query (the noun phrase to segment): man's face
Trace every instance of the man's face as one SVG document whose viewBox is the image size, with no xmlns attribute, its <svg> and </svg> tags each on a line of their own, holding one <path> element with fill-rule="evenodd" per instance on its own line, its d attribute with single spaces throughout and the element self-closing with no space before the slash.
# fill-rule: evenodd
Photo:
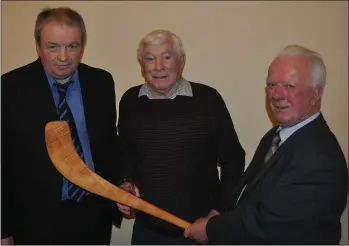
<svg viewBox="0 0 349 246">
<path fill-rule="evenodd" d="M 180 58 L 174 49 L 171 41 L 167 40 L 161 44 L 148 44 L 144 46 L 143 53 L 141 60 L 142 73 L 147 83 L 154 88 L 161 91 L 166 90 L 172 87 L 176 81 L 180 78 L 185 62 L 185 57 Z"/>
<path fill-rule="evenodd" d="M 36 44 L 36 49 L 46 71 L 50 73 L 55 79 L 61 80 L 65 79 L 69 77 L 74 73 L 78 66 L 81 60 L 83 53 L 83 45 L 81 39 L 81 31 L 78 26 L 70 26 L 62 24 L 53 21 L 44 25 L 41 34 L 40 44 Z"/>
<path fill-rule="evenodd" d="M 310 78 L 311 64 L 307 58 L 298 56 L 299 57 L 291 57 L 283 56 L 275 59 L 272 63 L 269 68 L 267 82 L 267 98 L 274 117 L 277 122 L 284 126 L 292 126 L 305 119 L 314 113 L 314 107 L 318 107 L 320 99 L 322 95 L 322 88 L 318 86 L 314 87 L 311 84 Z"/>
</svg>

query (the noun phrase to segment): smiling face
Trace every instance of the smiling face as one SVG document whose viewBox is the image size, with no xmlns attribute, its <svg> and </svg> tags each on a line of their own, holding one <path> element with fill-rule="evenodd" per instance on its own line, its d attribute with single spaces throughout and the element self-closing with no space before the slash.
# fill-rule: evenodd
<svg viewBox="0 0 349 246">
<path fill-rule="evenodd" d="M 63 80 L 69 77 L 74 73 L 78 66 L 81 60 L 83 54 L 83 50 L 81 38 L 81 31 L 78 26 L 69 26 L 65 24 L 61 24 L 54 21 L 52 21 L 44 25 L 41 34 L 40 44 L 36 44 L 36 49 L 39 56 L 46 71 L 52 75 L 55 79 L 59 80 Z"/>
<path fill-rule="evenodd" d="M 156 90 L 161 91 L 165 91 L 171 88 L 175 83 L 181 76 L 184 67 L 185 61 L 185 57 L 179 57 L 174 49 L 173 44 L 171 40 L 166 40 L 160 44 L 145 44 L 143 48 L 143 52 L 141 58 L 141 63 L 142 73 L 146 81 L 150 86 Z"/>
<path fill-rule="evenodd" d="M 313 86 L 311 80 L 312 63 L 305 57 L 299 56 L 282 56 L 275 59 L 272 63 L 269 68 L 267 82 L 267 98 L 275 120 L 283 126 L 292 126 L 314 114 L 320 109 L 320 102 L 323 90 L 320 86 Z"/>
</svg>

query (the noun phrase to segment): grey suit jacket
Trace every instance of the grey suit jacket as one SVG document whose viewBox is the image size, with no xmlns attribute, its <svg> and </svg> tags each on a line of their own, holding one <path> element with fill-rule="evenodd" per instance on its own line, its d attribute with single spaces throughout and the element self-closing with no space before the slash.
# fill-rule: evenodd
<svg viewBox="0 0 349 246">
<path fill-rule="evenodd" d="M 348 169 L 343 153 L 334 135 L 327 125 L 321 114 L 318 118 L 293 133 L 278 149 L 268 162 L 264 165 L 264 158 L 269 148 L 272 138 L 275 134 L 277 127 L 273 128 L 263 137 L 247 170 L 236 190 L 232 192 L 230 205 L 222 214 L 211 219 L 208 223 L 206 228 L 209 241 L 214 244 L 338 244 L 341 237 L 341 228 L 340 219 L 347 202 L 348 182 Z M 249 189 L 240 201 L 236 204 L 239 193 L 247 182 Z"/>
</svg>

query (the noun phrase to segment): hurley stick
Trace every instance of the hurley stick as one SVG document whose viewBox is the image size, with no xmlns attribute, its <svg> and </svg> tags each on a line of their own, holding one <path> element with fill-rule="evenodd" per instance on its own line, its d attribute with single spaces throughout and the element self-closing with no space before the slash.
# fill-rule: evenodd
<svg viewBox="0 0 349 246">
<path fill-rule="evenodd" d="M 190 226 L 190 223 L 179 218 L 168 212 L 145 201 L 117 187 L 96 174 L 81 160 L 76 151 L 72 141 L 68 124 L 64 121 L 52 121 L 47 124 L 45 128 L 45 134 L 46 144 L 49 156 L 54 165 L 63 176 L 71 182 L 90 192 L 144 212 L 168 222 L 184 229 Z"/>
</svg>

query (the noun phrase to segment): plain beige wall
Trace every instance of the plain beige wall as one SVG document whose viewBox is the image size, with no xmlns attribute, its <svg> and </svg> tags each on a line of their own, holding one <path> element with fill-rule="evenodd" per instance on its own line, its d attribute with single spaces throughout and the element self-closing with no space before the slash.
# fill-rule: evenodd
<svg viewBox="0 0 349 246">
<path fill-rule="evenodd" d="M 187 63 L 184 72 L 185 78 L 215 87 L 222 95 L 232 116 L 238 135 L 247 154 L 246 162 L 249 163 L 261 138 L 271 125 L 265 110 L 265 78 L 268 66 L 276 52 L 288 44 L 301 44 L 322 54 L 328 69 L 328 81 L 323 99 L 322 111 L 345 153 L 347 161 L 348 159 L 348 2 L 306 2 L 302 1 L 288 2 L 174 2 L 80 2 L 75 1 L 63 2 L 48 1 L 28 2 L 2 2 L 2 74 L 19 66 L 29 63 L 36 58 L 33 34 L 36 15 L 43 7 L 68 6 L 77 10 L 84 18 L 87 26 L 88 40 L 83 62 L 109 70 L 114 77 L 117 103 L 122 95 L 129 87 L 143 83 L 136 57 L 137 44 L 142 36 L 153 29 L 170 29 L 182 38 L 187 54 Z M 114 229 L 112 244 L 129 244 L 133 220 L 123 222 L 122 230 Z M 342 244 L 348 244 L 348 212 L 343 215 L 343 231 Z"/>
</svg>

